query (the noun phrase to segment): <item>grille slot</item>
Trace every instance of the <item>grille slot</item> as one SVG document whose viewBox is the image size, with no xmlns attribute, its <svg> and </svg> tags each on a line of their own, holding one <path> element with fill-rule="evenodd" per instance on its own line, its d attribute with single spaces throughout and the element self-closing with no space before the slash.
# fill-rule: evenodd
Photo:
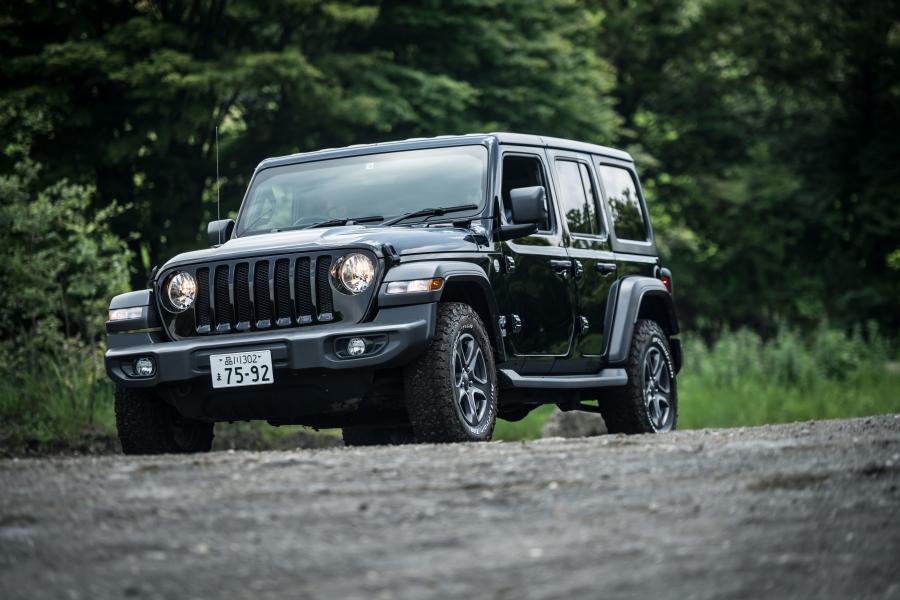
<svg viewBox="0 0 900 600">
<path fill-rule="evenodd" d="M 316 298 L 318 310 L 318 321 L 329 321 L 333 320 L 333 302 L 331 286 L 328 279 L 332 260 L 330 256 L 321 256 L 317 258 L 316 267 Z"/>
<path fill-rule="evenodd" d="M 229 296 L 229 266 L 218 266 L 215 271 L 215 297 L 216 331 L 229 331 L 231 328 L 231 323 L 233 319 L 233 311 Z"/>
<path fill-rule="evenodd" d="M 256 326 L 259 328 L 267 328 L 271 326 L 272 316 L 272 304 L 269 289 L 269 261 L 260 261 L 255 264 L 254 283 L 254 294 L 256 313 Z"/>
<path fill-rule="evenodd" d="M 210 309 L 209 282 L 209 268 L 202 268 L 197 271 L 198 290 L 196 314 L 197 333 L 209 333 L 211 324 Z"/>
<path fill-rule="evenodd" d="M 236 328 L 239 330 L 245 330 L 250 328 L 251 314 L 251 306 L 249 290 L 249 265 L 246 263 L 239 263 L 235 269 L 235 295 L 236 315 L 237 321 Z"/>
<path fill-rule="evenodd" d="M 295 294 L 298 322 L 303 323 L 308 323 L 312 322 L 313 316 L 312 290 L 311 282 L 310 257 L 301 257 L 296 260 L 295 275 Z"/>
<path fill-rule="evenodd" d="M 168 315 L 164 320 L 164 328 L 175 340 L 187 337 L 271 329 L 275 326 L 286 327 L 341 321 L 349 317 L 357 321 L 363 318 L 365 307 L 347 306 L 342 295 L 335 296 L 331 283 L 331 269 L 335 263 L 335 255 L 314 252 L 306 254 L 284 254 L 273 257 L 227 260 L 198 265 L 188 270 L 197 281 L 197 297 L 193 307 L 182 313 L 174 313 L 164 300 L 164 283 L 171 273 L 164 273 L 159 280 L 160 309 Z M 375 292 L 371 291 L 363 301 L 368 302 Z"/>
<path fill-rule="evenodd" d="M 291 324 L 291 301 L 289 273 L 290 269 L 290 259 L 278 259 L 275 264 L 275 281 L 274 288 L 275 292 L 276 324 L 279 326 L 286 326 Z"/>
</svg>

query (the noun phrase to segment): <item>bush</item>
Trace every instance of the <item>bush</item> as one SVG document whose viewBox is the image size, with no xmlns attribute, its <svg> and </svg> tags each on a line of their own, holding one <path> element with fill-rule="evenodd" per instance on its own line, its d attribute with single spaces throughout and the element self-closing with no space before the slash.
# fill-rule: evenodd
<svg viewBox="0 0 900 600">
<path fill-rule="evenodd" d="M 11 446 L 26 441 L 40 442 L 71 438 L 90 425 L 111 423 L 111 387 L 104 374 L 102 359 L 107 302 L 111 296 L 127 289 L 130 254 L 124 242 L 110 232 L 108 221 L 122 210 L 114 204 L 96 211 L 91 209 L 92 188 L 60 181 L 48 186 L 39 185 L 39 166 L 27 159 L 21 159 L 11 174 L 0 175 L 0 243 L 6 255 L 0 267 L 0 351 L 5 358 L 0 368 L 0 442 Z"/>
<path fill-rule="evenodd" d="M 897 353 L 872 323 L 864 331 L 859 326 L 849 333 L 821 324 L 812 334 L 804 335 L 783 325 L 773 338 L 764 343 L 760 337 L 751 331 L 724 332 L 715 343 L 709 345 L 695 337 L 685 337 L 685 365 L 679 377 L 679 418 L 681 427 L 742 426 L 801 420 L 849 417 L 900 411 L 900 395 L 894 393 L 900 383 L 900 377 L 891 361 Z"/>
</svg>

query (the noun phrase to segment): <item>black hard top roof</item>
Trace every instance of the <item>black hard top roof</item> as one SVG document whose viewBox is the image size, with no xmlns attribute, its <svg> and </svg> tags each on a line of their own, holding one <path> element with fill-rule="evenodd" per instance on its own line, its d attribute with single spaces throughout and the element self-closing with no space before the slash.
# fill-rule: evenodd
<svg viewBox="0 0 900 600">
<path fill-rule="evenodd" d="M 265 159 L 259 164 L 258 169 L 316 160 L 377 153 L 459 145 L 484 144 L 492 141 L 501 144 L 542 147 L 596 154 L 630 162 L 634 162 L 629 154 L 621 150 L 599 145 L 553 137 L 503 132 L 439 136 L 428 138 L 413 138 L 396 141 L 353 145 L 340 148 L 332 148 Z"/>
</svg>

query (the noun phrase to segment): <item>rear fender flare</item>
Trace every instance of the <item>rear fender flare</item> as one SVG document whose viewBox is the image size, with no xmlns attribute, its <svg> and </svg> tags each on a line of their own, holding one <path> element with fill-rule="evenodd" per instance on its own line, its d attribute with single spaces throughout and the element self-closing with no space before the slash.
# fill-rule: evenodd
<svg viewBox="0 0 900 600">
<path fill-rule="evenodd" d="M 679 330 L 672 296 L 659 279 L 642 276 L 632 276 L 619 280 L 612 285 L 607 303 L 605 322 L 605 330 L 610 332 L 606 342 L 606 353 L 607 363 L 611 365 L 623 364 L 627 360 L 635 325 L 640 316 L 643 305 L 652 302 L 655 308 L 662 307 L 655 317 L 669 338 L 677 334 Z"/>
</svg>

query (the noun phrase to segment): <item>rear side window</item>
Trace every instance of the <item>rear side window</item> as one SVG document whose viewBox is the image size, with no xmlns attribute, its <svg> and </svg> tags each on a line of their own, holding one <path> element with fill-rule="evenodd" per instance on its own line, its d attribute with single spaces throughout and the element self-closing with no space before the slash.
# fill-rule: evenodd
<svg viewBox="0 0 900 600">
<path fill-rule="evenodd" d="M 624 169 L 607 165 L 600 165 L 599 170 L 602 181 L 606 190 L 609 206 L 612 214 L 613 226 L 618 239 L 647 242 L 647 229 L 635 182 L 630 172 Z"/>
<path fill-rule="evenodd" d="M 570 232 L 591 235 L 596 235 L 600 233 L 597 219 L 595 195 L 587 167 L 583 163 L 567 160 L 556 160 L 556 170 L 560 179 L 560 206 L 567 221 Z"/>
</svg>

